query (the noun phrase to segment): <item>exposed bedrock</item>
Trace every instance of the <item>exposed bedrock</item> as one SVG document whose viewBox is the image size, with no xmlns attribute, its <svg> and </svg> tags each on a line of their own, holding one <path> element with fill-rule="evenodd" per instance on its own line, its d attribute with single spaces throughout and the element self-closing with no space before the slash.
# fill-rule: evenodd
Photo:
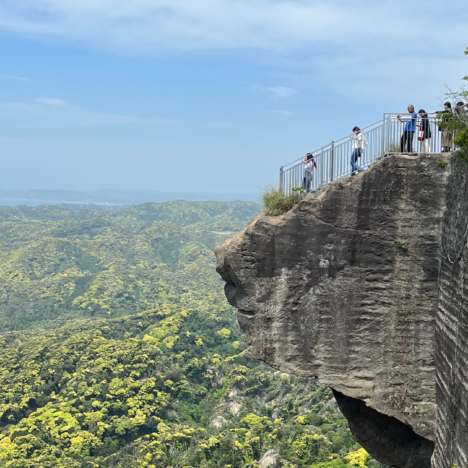
<svg viewBox="0 0 468 468">
<path fill-rule="evenodd" d="M 357 439 L 376 458 L 392 466 L 410 468 L 429 467 L 435 433 L 436 410 L 435 337 L 438 294 L 437 290 L 442 224 L 449 167 L 440 167 L 438 163 L 442 155 L 388 156 L 361 175 L 331 184 L 316 195 L 309 195 L 295 208 L 281 217 L 259 216 L 241 233 L 217 248 L 218 270 L 226 282 L 226 294 L 231 304 L 239 310 L 238 318 L 249 345 L 247 356 L 261 360 L 282 371 L 316 378 L 333 389 Z M 399 430 L 405 431 L 406 437 L 395 437 Z"/>
<path fill-rule="evenodd" d="M 446 468 L 453 465 L 460 467 L 468 466 L 468 263 L 468 165 L 461 163 L 454 163 L 447 186 L 447 205 L 443 223 L 441 260 L 439 284 L 439 301 L 436 336 L 437 397 L 438 417 L 436 437 L 437 443 L 433 464 L 437 468 Z"/>
</svg>

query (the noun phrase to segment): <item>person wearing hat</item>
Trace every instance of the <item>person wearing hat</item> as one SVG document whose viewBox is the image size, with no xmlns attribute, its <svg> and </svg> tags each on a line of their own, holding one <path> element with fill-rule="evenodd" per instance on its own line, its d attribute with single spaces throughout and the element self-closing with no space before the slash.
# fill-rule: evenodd
<svg viewBox="0 0 468 468">
<path fill-rule="evenodd" d="M 317 168 L 317 165 L 315 161 L 312 153 L 308 153 L 304 158 L 304 171 L 303 184 L 302 189 L 309 193 L 310 193 L 311 183 L 313 179 L 313 170 Z"/>
</svg>

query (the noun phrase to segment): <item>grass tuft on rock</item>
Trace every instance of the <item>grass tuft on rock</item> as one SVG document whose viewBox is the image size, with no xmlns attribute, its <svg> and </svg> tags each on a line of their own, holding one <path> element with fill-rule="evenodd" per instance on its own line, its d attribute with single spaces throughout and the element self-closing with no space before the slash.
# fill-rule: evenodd
<svg viewBox="0 0 468 468">
<path fill-rule="evenodd" d="M 302 199 L 303 195 L 299 191 L 286 195 L 278 188 L 275 186 L 270 186 L 261 195 L 261 197 L 265 215 L 272 216 L 278 216 L 290 210 Z"/>
</svg>

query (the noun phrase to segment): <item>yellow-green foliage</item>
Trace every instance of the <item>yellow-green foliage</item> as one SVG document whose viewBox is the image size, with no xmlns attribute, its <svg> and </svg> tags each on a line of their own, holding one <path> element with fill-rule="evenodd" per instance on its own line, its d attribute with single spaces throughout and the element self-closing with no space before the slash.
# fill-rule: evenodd
<svg viewBox="0 0 468 468">
<path fill-rule="evenodd" d="M 98 213 L 49 207 L 0 209 L 0 318 L 3 328 L 27 330 L 0 332 L 0 468 L 148 468 L 165 467 L 240 468 L 257 466 L 263 454 L 273 447 L 279 454 L 279 467 L 350 468 L 366 461 L 332 399 L 331 392 L 310 380 L 283 375 L 241 356 L 245 346 L 234 312 L 225 301 L 223 285 L 216 273 L 212 247 L 228 235 L 218 233 L 241 228 L 247 217 L 243 204 L 224 204 L 225 214 L 219 214 L 219 205 L 180 203 L 145 205 L 116 213 Z"/>
<path fill-rule="evenodd" d="M 369 457 L 368 453 L 363 449 L 362 448 L 358 450 L 347 455 L 345 458 L 348 461 L 350 465 L 358 467 L 365 467 Z"/>
<path fill-rule="evenodd" d="M 240 230 L 260 209 L 255 203 L 200 203 L 172 202 L 160 204 L 147 204 L 117 212 L 99 212 L 80 210 L 65 210 L 58 207 L 18 208 L 0 207 L 0 330 L 6 328 L 11 330 L 27 328 L 41 322 L 65 316 L 92 317 L 115 317 L 143 311 L 168 303 L 215 309 L 226 305 L 217 275 L 212 251 L 217 244 L 229 237 L 229 232 Z"/>
</svg>

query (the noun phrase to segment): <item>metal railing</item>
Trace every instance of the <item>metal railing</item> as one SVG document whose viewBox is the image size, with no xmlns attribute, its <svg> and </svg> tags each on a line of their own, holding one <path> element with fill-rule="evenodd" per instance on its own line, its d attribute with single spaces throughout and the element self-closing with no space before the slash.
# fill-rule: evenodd
<svg viewBox="0 0 468 468">
<path fill-rule="evenodd" d="M 383 114 L 383 119 L 361 130 L 364 134 L 368 143 L 363 153 L 358 159 L 357 163 L 362 169 L 366 169 L 375 161 L 388 154 L 417 153 L 440 153 L 442 149 L 443 132 L 440 131 L 437 123 L 441 119 L 431 114 L 427 118 L 427 122 L 430 132 L 431 138 L 418 139 L 424 134 L 419 130 L 423 122 L 419 115 L 414 123 L 415 129 L 414 133 L 410 131 L 405 134 L 406 125 L 411 125 L 410 114 L 402 114 L 401 119 L 397 118 L 398 113 Z M 310 186 L 310 191 L 315 191 L 336 180 L 350 176 L 352 172 L 351 157 L 355 140 L 351 139 L 349 135 L 322 147 L 312 153 L 317 166 L 312 172 L 312 180 Z M 280 168 L 280 175 L 279 186 L 283 193 L 288 194 L 295 188 L 304 188 L 304 156 Z M 451 134 L 444 136 L 443 143 L 453 149 Z"/>
</svg>

